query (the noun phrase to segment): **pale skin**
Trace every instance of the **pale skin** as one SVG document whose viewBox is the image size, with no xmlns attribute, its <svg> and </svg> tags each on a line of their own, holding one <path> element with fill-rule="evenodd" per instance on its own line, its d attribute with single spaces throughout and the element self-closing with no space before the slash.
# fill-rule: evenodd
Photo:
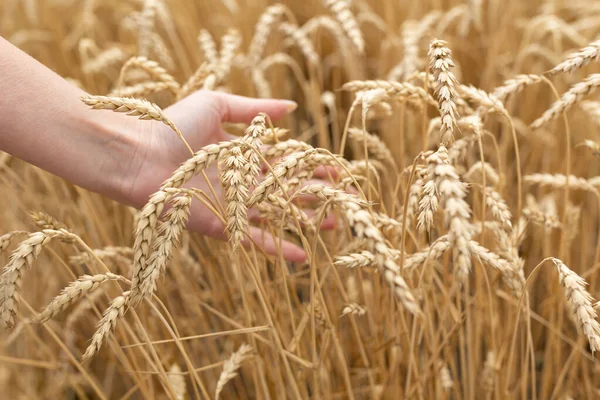
<svg viewBox="0 0 600 400">
<path fill-rule="evenodd" d="M 80 97 L 87 94 L 0 37 L 0 150 L 19 158 L 86 189 L 103 195 L 124 204 L 140 208 L 181 163 L 191 156 L 185 146 L 170 128 L 157 121 L 144 121 L 119 113 L 91 109 L 80 101 Z M 235 122 L 248 123 L 261 111 L 275 120 L 294 110 L 296 106 L 295 102 L 271 99 L 255 99 L 209 91 L 199 91 L 163 110 L 180 130 L 194 151 L 208 144 L 231 139 L 230 135 L 222 129 L 221 122 Z M 281 254 L 289 261 L 303 262 L 307 256 L 301 247 L 272 237 L 256 227 L 252 227 L 245 245 L 254 242 L 268 254 Z M 223 223 L 205 206 L 198 201 L 193 202 L 188 229 L 219 239 L 226 239 Z M 213 188 L 221 195 L 217 166 L 213 166 L 206 171 Z M 196 177 L 187 185 L 211 194 L 210 189 L 203 177 Z M 256 212 L 251 209 L 250 217 L 256 219 Z M 325 177 L 322 170 L 316 177 Z"/>
</svg>

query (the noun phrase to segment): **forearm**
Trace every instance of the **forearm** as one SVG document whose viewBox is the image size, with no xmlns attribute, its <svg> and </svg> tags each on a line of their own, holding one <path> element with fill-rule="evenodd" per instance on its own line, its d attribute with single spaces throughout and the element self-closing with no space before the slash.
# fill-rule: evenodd
<svg viewBox="0 0 600 400">
<path fill-rule="evenodd" d="M 128 152 L 135 151 L 137 136 L 137 119 L 123 115 L 107 112 L 95 112 L 86 107 L 78 98 L 86 93 L 75 87 L 47 68 L 0 37 L 0 149 L 12 155 L 68 180 L 75 184 L 118 200 L 122 197 L 121 171 L 127 169 Z"/>
</svg>

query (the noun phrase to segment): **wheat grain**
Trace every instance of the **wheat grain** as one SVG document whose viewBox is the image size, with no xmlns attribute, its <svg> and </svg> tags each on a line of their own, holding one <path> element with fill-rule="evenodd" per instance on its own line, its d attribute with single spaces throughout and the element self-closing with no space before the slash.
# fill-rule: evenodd
<svg viewBox="0 0 600 400">
<path fill-rule="evenodd" d="M 552 261 L 555 265 L 559 273 L 560 283 L 564 288 L 565 296 L 571 312 L 571 315 L 577 324 L 577 328 L 587 337 L 592 353 L 600 349 L 600 325 L 596 319 L 597 314 L 592 304 L 593 298 L 585 289 L 586 281 L 571 270 L 559 259 L 552 258 Z"/>
<path fill-rule="evenodd" d="M 553 188 L 563 188 L 567 183 L 567 177 L 562 174 L 535 173 L 524 177 L 524 182 L 531 184 L 539 184 L 545 186 L 549 186 Z M 596 188 L 584 178 L 571 175 L 568 180 L 568 185 L 571 189 L 588 191 L 596 193 Z"/>
<path fill-rule="evenodd" d="M 126 307 L 129 301 L 130 292 L 126 291 L 111 301 L 110 305 L 104 313 L 102 318 L 99 323 L 96 331 L 93 336 L 90 344 L 87 348 L 82 358 L 83 361 L 87 360 L 94 356 L 100 349 L 103 343 L 114 328 L 118 319 L 124 315 Z"/>
<path fill-rule="evenodd" d="M 364 268 L 372 266 L 375 262 L 375 255 L 368 251 L 363 250 L 359 253 L 353 253 L 343 256 L 337 256 L 336 259 L 335 264 L 337 267 L 350 268 Z"/>
<path fill-rule="evenodd" d="M 63 229 L 68 230 L 67 226 L 50 215 L 42 211 L 30 211 L 29 214 L 30 217 L 34 222 L 38 228 L 42 229 L 59 230 Z"/>
<path fill-rule="evenodd" d="M 511 214 L 508 206 L 504 200 L 499 193 L 489 187 L 485 188 L 486 196 L 486 204 L 490 209 L 495 219 L 501 224 L 504 229 L 508 230 L 512 229 Z"/>
<path fill-rule="evenodd" d="M 232 144 L 231 142 L 222 142 L 222 143 L 209 145 L 196 152 L 194 156 L 186 161 L 162 184 L 160 190 L 150 196 L 148 203 L 141 209 L 136 229 L 136 237 L 133 248 L 133 251 L 131 299 L 133 304 L 137 304 L 141 299 L 140 290 L 138 286 L 146 268 L 147 258 L 149 255 L 153 232 L 165 203 L 175 194 L 167 189 L 176 189 L 180 188 L 192 178 L 216 161 Z"/>
<path fill-rule="evenodd" d="M 179 92 L 180 86 L 172 75 L 171 75 L 155 61 L 150 60 L 145 57 L 132 57 L 124 64 L 121 70 L 121 77 L 118 86 L 122 85 L 123 78 L 128 71 L 132 69 L 137 69 L 146 73 L 152 82 L 146 82 L 156 84 L 161 83 L 165 85 L 169 90 L 175 94 Z"/>
<path fill-rule="evenodd" d="M 343 90 L 358 91 L 364 91 L 378 89 L 383 89 L 387 92 L 388 96 L 399 99 L 418 99 L 428 104 L 437 105 L 437 102 L 422 88 L 418 87 L 406 82 L 401 83 L 381 80 L 367 80 L 365 81 L 352 81 L 345 83 L 342 87 Z"/>
<path fill-rule="evenodd" d="M 270 34 L 275 24 L 278 23 L 281 18 L 286 12 L 285 6 L 281 4 L 274 4 L 267 8 L 260 17 L 255 27 L 255 32 L 249 47 L 248 54 L 248 61 L 249 65 L 257 65 L 262 57 Z"/>
<path fill-rule="evenodd" d="M 522 269 L 502 258 L 488 249 L 480 245 L 475 241 L 471 240 L 468 244 L 468 249 L 472 254 L 480 259 L 482 263 L 486 264 L 492 268 L 499 271 L 505 284 L 510 288 L 517 298 L 521 296 L 525 284 L 525 280 Z"/>
<path fill-rule="evenodd" d="M 154 22 L 157 11 L 157 0 L 144 0 L 143 7 L 138 20 L 138 55 L 145 57 L 149 57 L 153 42 L 152 40 L 152 36 L 154 28 Z"/>
<path fill-rule="evenodd" d="M 92 293 L 104 283 L 111 280 L 115 281 L 128 282 L 124 277 L 111 273 L 92 275 L 83 275 L 78 280 L 73 282 L 68 286 L 43 309 L 32 321 L 34 323 L 43 323 L 51 319 L 83 297 Z"/>
<path fill-rule="evenodd" d="M 222 391 L 224 387 L 227 383 L 238 375 L 238 371 L 244 361 L 248 360 L 252 357 L 254 352 L 251 346 L 243 344 L 238 350 L 231 355 L 229 359 L 225 361 L 222 372 L 219 378 L 215 392 L 215 399 L 218 400 Z"/>
<path fill-rule="evenodd" d="M 13 239 L 20 235 L 26 234 L 29 232 L 25 231 L 21 231 L 17 230 L 18 231 L 12 231 L 0 236 L 0 252 L 1 252 L 7 249 Z"/>
<path fill-rule="evenodd" d="M 207 81 L 215 81 L 216 79 L 214 72 L 214 67 L 206 63 L 204 63 L 198 68 L 190 78 L 186 81 L 177 94 L 177 98 L 181 99 L 189 95 L 195 91 L 202 89 L 205 85 L 208 86 Z M 210 83 L 211 86 L 214 83 Z"/>
<path fill-rule="evenodd" d="M 178 364 L 173 364 L 170 368 L 167 374 L 170 385 L 175 395 L 175 400 L 185 400 L 187 392 L 186 387 L 185 379 Z"/>
<path fill-rule="evenodd" d="M 378 137 L 362 130 L 357 128 L 350 128 L 348 131 L 349 138 L 358 142 L 359 143 L 365 142 L 368 152 L 377 160 L 385 162 L 395 167 L 395 163 L 394 158 L 388 146 Z"/>
<path fill-rule="evenodd" d="M 154 120 L 159 121 L 171 128 L 186 146 L 191 153 L 193 152 L 183 135 L 175 125 L 162 111 L 158 106 L 145 100 L 125 98 L 100 96 L 82 96 L 81 100 L 93 109 L 104 110 L 110 110 L 117 112 L 125 113 L 130 116 L 136 116 L 143 120 Z"/>
<path fill-rule="evenodd" d="M 566 60 L 562 62 L 551 70 L 548 74 L 555 75 L 559 73 L 571 73 L 576 70 L 580 69 L 591 62 L 599 61 L 600 56 L 600 40 L 596 40 L 580 50 L 569 55 Z"/>
<path fill-rule="evenodd" d="M 302 30 L 296 25 L 284 22 L 279 25 L 279 29 L 295 43 L 311 66 L 317 66 L 319 63 L 319 57 L 312 43 L 306 35 L 304 31 Z"/>
<path fill-rule="evenodd" d="M 197 40 L 200 48 L 204 57 L 205 62 L 214 66 L 220 63 L 220 58 L 217 51 L 216 44 L 213 37 L 210 32 L 205 29 L 201 29 L 198 36 Z"/>
<path fill-rule="evenodd" d="M 434 92 L 438 100 L 442 124 L 440 134 L 442 144 L 448 143 L 453 137 L 454 128 L 457 123 L 457 114 L 456 105 L 454 99 L 458 97 L 454 86 L 458 83 L 452 71 L 455 65 L 451 57 L 451 51 L 447 46 L 447 42 L 437 39 L 431 42 L 428 55 L 430 60 L 429 68 L 435 83 Z"/>
<path fill-rule="evenodd" d="M 485 91 L 477 88 L 470 85 L 458 85 L 458 91 L 462 97 L 476 103 L 479 107 L 484 109 L 490 113 L 495 112 L 499 112 L 508 115 L 508 113 L 500 100 L 492 94 Z"/>
<path fill-rule="evenodd" d="M 543 78 L 539 75 L 529 74 L 521 74 L 514 77 L 505 81 L 504 81 L 503 85 L 496 88 L 493 92 L 493 96 L 500 101 L 505 101 L 509 95 L 518 93 L 524 90 L 528 86 L 536 84 L 542 82 Z"/>
<path fill-rule="evenodd" d="M 341 317 L 345 316 L 350 314 L 358 316 L 363 316 L 367 313 L 367 309 L 365 307 L 355 303 L 350 303 L 345 305 L 340 316 Z"/>
<path fill-rule="evenodd" d="M 600 84 L 600 74 L 592 74 L 582 81 L 574 85 L 546 110 L 543 115 L 531 123 L 530 126 L 533 129 L 538 129 L 547 124 L 557 119 L 562 113 L 567 111 L 575 104 L 582 100 L 586 96 L 594 92 Z"/>
<path fill-rule="evenodd" d="M 221 38 L 221 49 L 219 54 L 218 65 L 215 72 L 219 81 L 223 81 L 229 76 L 235 57 L 239 50 L 242 40 L 240 32 L 236 29 L 229 29 L 225 35 Z"/>
<path fill-rule="evenodd" d="M 448 392 L 451 390 L 454 385 L 448 366 L 445 362 L 441 361 L 440 360 L 439 367 L 439 380 L 441 388 L 445 391 Z"/>
<path fill-rule="evenodd" d="M 37 232 L 31 233 L 26 240 L 22 241 L 17 248 L 11 255 L 9 263 L 4 267 L 2 275 L 0 279 L 0 325 L 6 328 L 10 328 L 14 326 L 14 320 L 16 316 L 16 310 L 18 303 L 17 296 L 20 290 L 20 282 L 26 269 L 31 268 L 44 246 L 54 238 L 74 242 L 78 239 L 76 235 L 64 230 L 55 230 L 48 229 Z"/>
<path fill-rule="evenodd" d="M 159 226 L 157 238 L 153 242 L 153 251 L 148 260 L 147 266 L 140 277 L 140 289 L 143 296 L 151 295 L 156 289 L 156 282 L 165 269 L 167 263 L 172 255 L 173 248 L 176 247 L 182 232 L 189 217 L 190 211 L 190 207 L 192 199 L 190 193 L 184 193 L 171 201 L 172 207 L 165 215 L 165 221 Z"/>
<path fill-rule="evenodd" d="M 350 9 L 350 3 L 346 0 L 323 0 L 325 5 L 330 9 L 360 54 L 363 54 L 365 50 L 365 45 L 363 37 L 356 20 Z"/>
<path fill-rule="evenodd" d="M 486 356 L 482 372 L 481 381 L 482 386 L 486 393 L 491 393 L 494 389 L 497 379 L 497 374 L 500 368 L 497 363 L 495 354 L 493 351 L 489 351 Z"/>
<path fill-rule="evenodd" d="M 248 160 L 243 156 L 241 146 L 233 146 L 223 155 L 220 178 L 225 190 L 225 196 L 227 219 L 227 230 L 230 236 L 230 241 L 234 250 L 240 243 L 248 229 L 247 205 L 249 192 L 246 171 Z"/>
</svg>

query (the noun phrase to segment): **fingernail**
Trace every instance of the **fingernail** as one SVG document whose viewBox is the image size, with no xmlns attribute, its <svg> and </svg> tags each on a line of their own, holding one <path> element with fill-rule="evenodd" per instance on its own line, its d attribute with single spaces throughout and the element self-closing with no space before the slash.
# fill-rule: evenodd
<svg viewBox="0 0 600 400">
<path fill-rule="evenodd" d="M 286 105 L 288 112 L 292 112 L 293 111 L 297 108 L 298 104 L 294 101 L 287 100 L 283 100 L 283 101 Z"/>
</svg>

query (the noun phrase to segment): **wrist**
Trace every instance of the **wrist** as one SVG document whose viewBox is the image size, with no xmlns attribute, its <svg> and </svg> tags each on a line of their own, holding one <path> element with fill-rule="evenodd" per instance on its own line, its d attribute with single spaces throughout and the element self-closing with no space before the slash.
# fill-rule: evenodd
<svg viewBox="0 0 600 400">
<path fill-rule="evenodd" d="M 149 137 L 147 130 L 153 127 L 145 121 L 141 121 L 133 117 L 108 111 L 85 109 L 75 120 L 82 128 L 79 132 L 83 131 L 86 143 L 82 146 L 85 150 L 81 154 L 87 159 L 82 162 L 89 167 L 89 171 L 81 171 L 81 183 L 73 181 L 83 187 L 117 201 L 130 205 L 136 205 L 132 199 L 133 185 L 136 177 L 141 173 L 143 160 L 147 149 L 142 137 Z M 90 165 L 89 159 L 93 159 L 93 165 Z"/>
</svg>

